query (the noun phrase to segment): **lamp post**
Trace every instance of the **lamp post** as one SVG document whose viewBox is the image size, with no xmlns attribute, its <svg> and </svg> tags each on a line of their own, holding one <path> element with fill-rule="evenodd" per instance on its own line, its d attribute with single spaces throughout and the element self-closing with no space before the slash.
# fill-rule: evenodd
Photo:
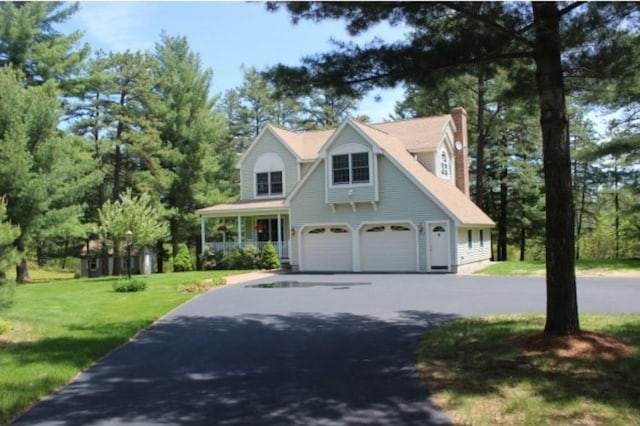
<svg viewBox="0 0 640 426">
<path fill-rule="evenodd" d="M 127 268 L 127 274 L 129 281 L 131 278 L 131 251 L 132 237 L 133 233 L 130 229 L 126 231 L 127 252 L 128 261 Z"/>
</svg>

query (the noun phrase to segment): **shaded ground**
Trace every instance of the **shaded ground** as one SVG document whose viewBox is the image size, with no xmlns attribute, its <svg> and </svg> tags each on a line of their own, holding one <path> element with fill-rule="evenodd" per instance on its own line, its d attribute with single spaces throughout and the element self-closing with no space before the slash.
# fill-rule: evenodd
<svg viewBox="0 0 640 426">
<path fill-rule="evenodd" d="M 238 317 L 194 317 L 180 316 L 156 325 L 82 375 L 73 383 L 51 399 L 37 406 L 17 421 L 15 425 L 170 424 L 257 425 L 449 425 L 448 419 L 430 403 L 427 389 L 420 383 L 415 367 L 415 347 L 419 336 L 426 327 L 449 320 L 453 316 L 427 312 L 403 312 L 399 321 L 384 321 L 366 316 L 345 314 L 326 316 L 305 314 L 285 315 L 246 315 Z"/>
<path fill-rule="evenodd" d="M 631 343 L 612 336 L 590 331 L 582 331 L 579 335 L 569 336 L 549 336 L 539 333 L 534 334 L 517 336 L 509 341 L 515 346 L 521 349 L 528 355 L 539 355 L 545 353 L 552 354 L 564 358 L 587 359 L 600 359 L 612 361 L 628 357 L 632 354 L 633 347 Z"/>
<path fill-rule="evenodd" d="M 248 288 L 242 283 L 211 291 L 183 306 L 90 369 L 70 385 L 17 420 L 16 425 L 181 424 L 252 425 L 424 425 L 449 424 L 447 417 L 430 402 L 429 391 L 420 381 L 415 369 L 416 347 L 423 332 L 457 317 L 516 312 L 540 312 L 544 311 L 545 287 L 543 278 L 485 277 L 464 277 L 451 275 L 331 274 L 314 276 L 299 275 L 260 277 L 262 284 L 276 281 L 335 282 L 337 286 L 315 286 L 300 288 Z M 578 279 L 580 307 L 583 311 L 608 312 L 638 312 L 636 280 Z M 477 382 L 479 392 L 491 389 L 491 383 Z M 460 371 L 459 380 L 469 378 L 468 372 Z M 474 342 L 460 342 L 461 347 L 473 347 Z M 372 282 L 368 285 L 349 286 L 353 282 Z M 496 372 L 504 368 L 496 363 Z"/>
<path fill-rule="evenodd" d="M 421 374 L 433 392 L 433 399 L 458 425 L 582 425 L 625 426 L 638 423 L 640 416 L 640 318 L 636 315 L 583 315 L 584 325 L 599 332 L 586 332 L 579 336 L 551 338 L 539 335 L 544 323 L 544 317 L 539 315 L 505 315 L 501 316 L 455 321 L 430 331 L 423 337 L 419 353 Z"/>
</svg>

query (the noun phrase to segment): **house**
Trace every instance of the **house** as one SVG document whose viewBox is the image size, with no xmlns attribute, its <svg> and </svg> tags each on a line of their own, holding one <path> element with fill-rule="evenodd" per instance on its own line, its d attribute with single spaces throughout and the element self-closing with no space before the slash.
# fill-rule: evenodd
<svg viewBox="0 0 640 426">
<path fill-rule="evenodd" d="M 106 271 L 108 275 L 112 275 L 114 270 L 114 263 L 113 248 L 108 248 L 106 260 L 103 253 L 101 242 L 96 240 L 90 240 L 82 247 L 80 255 L 81 267 L 81 276 L 86 277 L 95 277 L 104 276 Z M 131 255 L 131 274 L 151 274 L 155 260 L 154 252 L 147 248 L 140 250 L 132 250 Z M 127 255 L 118 257 L 120 264 L 120 270 L 122 274 L 126 274 L 129 266 Z M 106 268 L 103 267 L 106 261 Z"/>
<path fill-rule="evenodd" d="M 284 263 L 289 263 L 294 271 L 345 271 L 458 272 L 471 270 L 487 264 L 491 255 L 491 231 L 495 223 L 469 199 L 469 188 L 467 118 L 464 108 L 455 108 L 451 114 L 376 124 L 365 124 L 349 118 L 336 129 L 297 133 L 271 125 L 265 127 L 238 161 L 241 191 L 239 201 L 199 209 L 196 213 L 201 217 L 202 245 L 224 251 L 250 244 L 260 246 L 271 240 Z"/>
</svg>

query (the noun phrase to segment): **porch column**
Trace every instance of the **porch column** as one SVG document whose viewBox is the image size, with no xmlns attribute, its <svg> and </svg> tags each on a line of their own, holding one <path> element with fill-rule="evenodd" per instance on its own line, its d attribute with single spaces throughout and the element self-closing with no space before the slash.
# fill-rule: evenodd
<svg viewBox="0 0 640 426">
<path fill-rule="evenodd" d="M 238 248 L 242 248 L 242 227 L 241 216 L 237 216 L 237 220 L 238 236 Z"/>
<path fill-rule="evenodd" d="M 278 252 L 279 258 L 282 258 L 282 234 L 281 223 L 282 225 L 281 219 L 281 215 L 279 212 L 277 215 L 277 220 L 278 240 Z"/>
<path fill-rule="evenodd" d="M 204 216 L 201 216 L 201 249 L 202 253 L 204 253 L 205 247 L 206 237 L 205 232 L 206 234 L 206 230 Z"/>
</svg>

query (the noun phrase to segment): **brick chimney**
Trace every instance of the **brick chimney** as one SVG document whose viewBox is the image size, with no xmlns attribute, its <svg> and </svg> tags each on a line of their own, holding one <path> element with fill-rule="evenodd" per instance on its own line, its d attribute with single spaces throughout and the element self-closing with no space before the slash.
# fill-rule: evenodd
<svg viewBox="0 0 640 426">
<path fill-rule="evenodd" d="M 468 197 L 470 197 L 469 178 L 468 140 L 467 121 L 467 112 L 461 107 L 457 107 L 452 110 L 451 115 L 455 125 L 454 140 L 455 162 L 455 175 L 456 187 Z"/>
</svg>

